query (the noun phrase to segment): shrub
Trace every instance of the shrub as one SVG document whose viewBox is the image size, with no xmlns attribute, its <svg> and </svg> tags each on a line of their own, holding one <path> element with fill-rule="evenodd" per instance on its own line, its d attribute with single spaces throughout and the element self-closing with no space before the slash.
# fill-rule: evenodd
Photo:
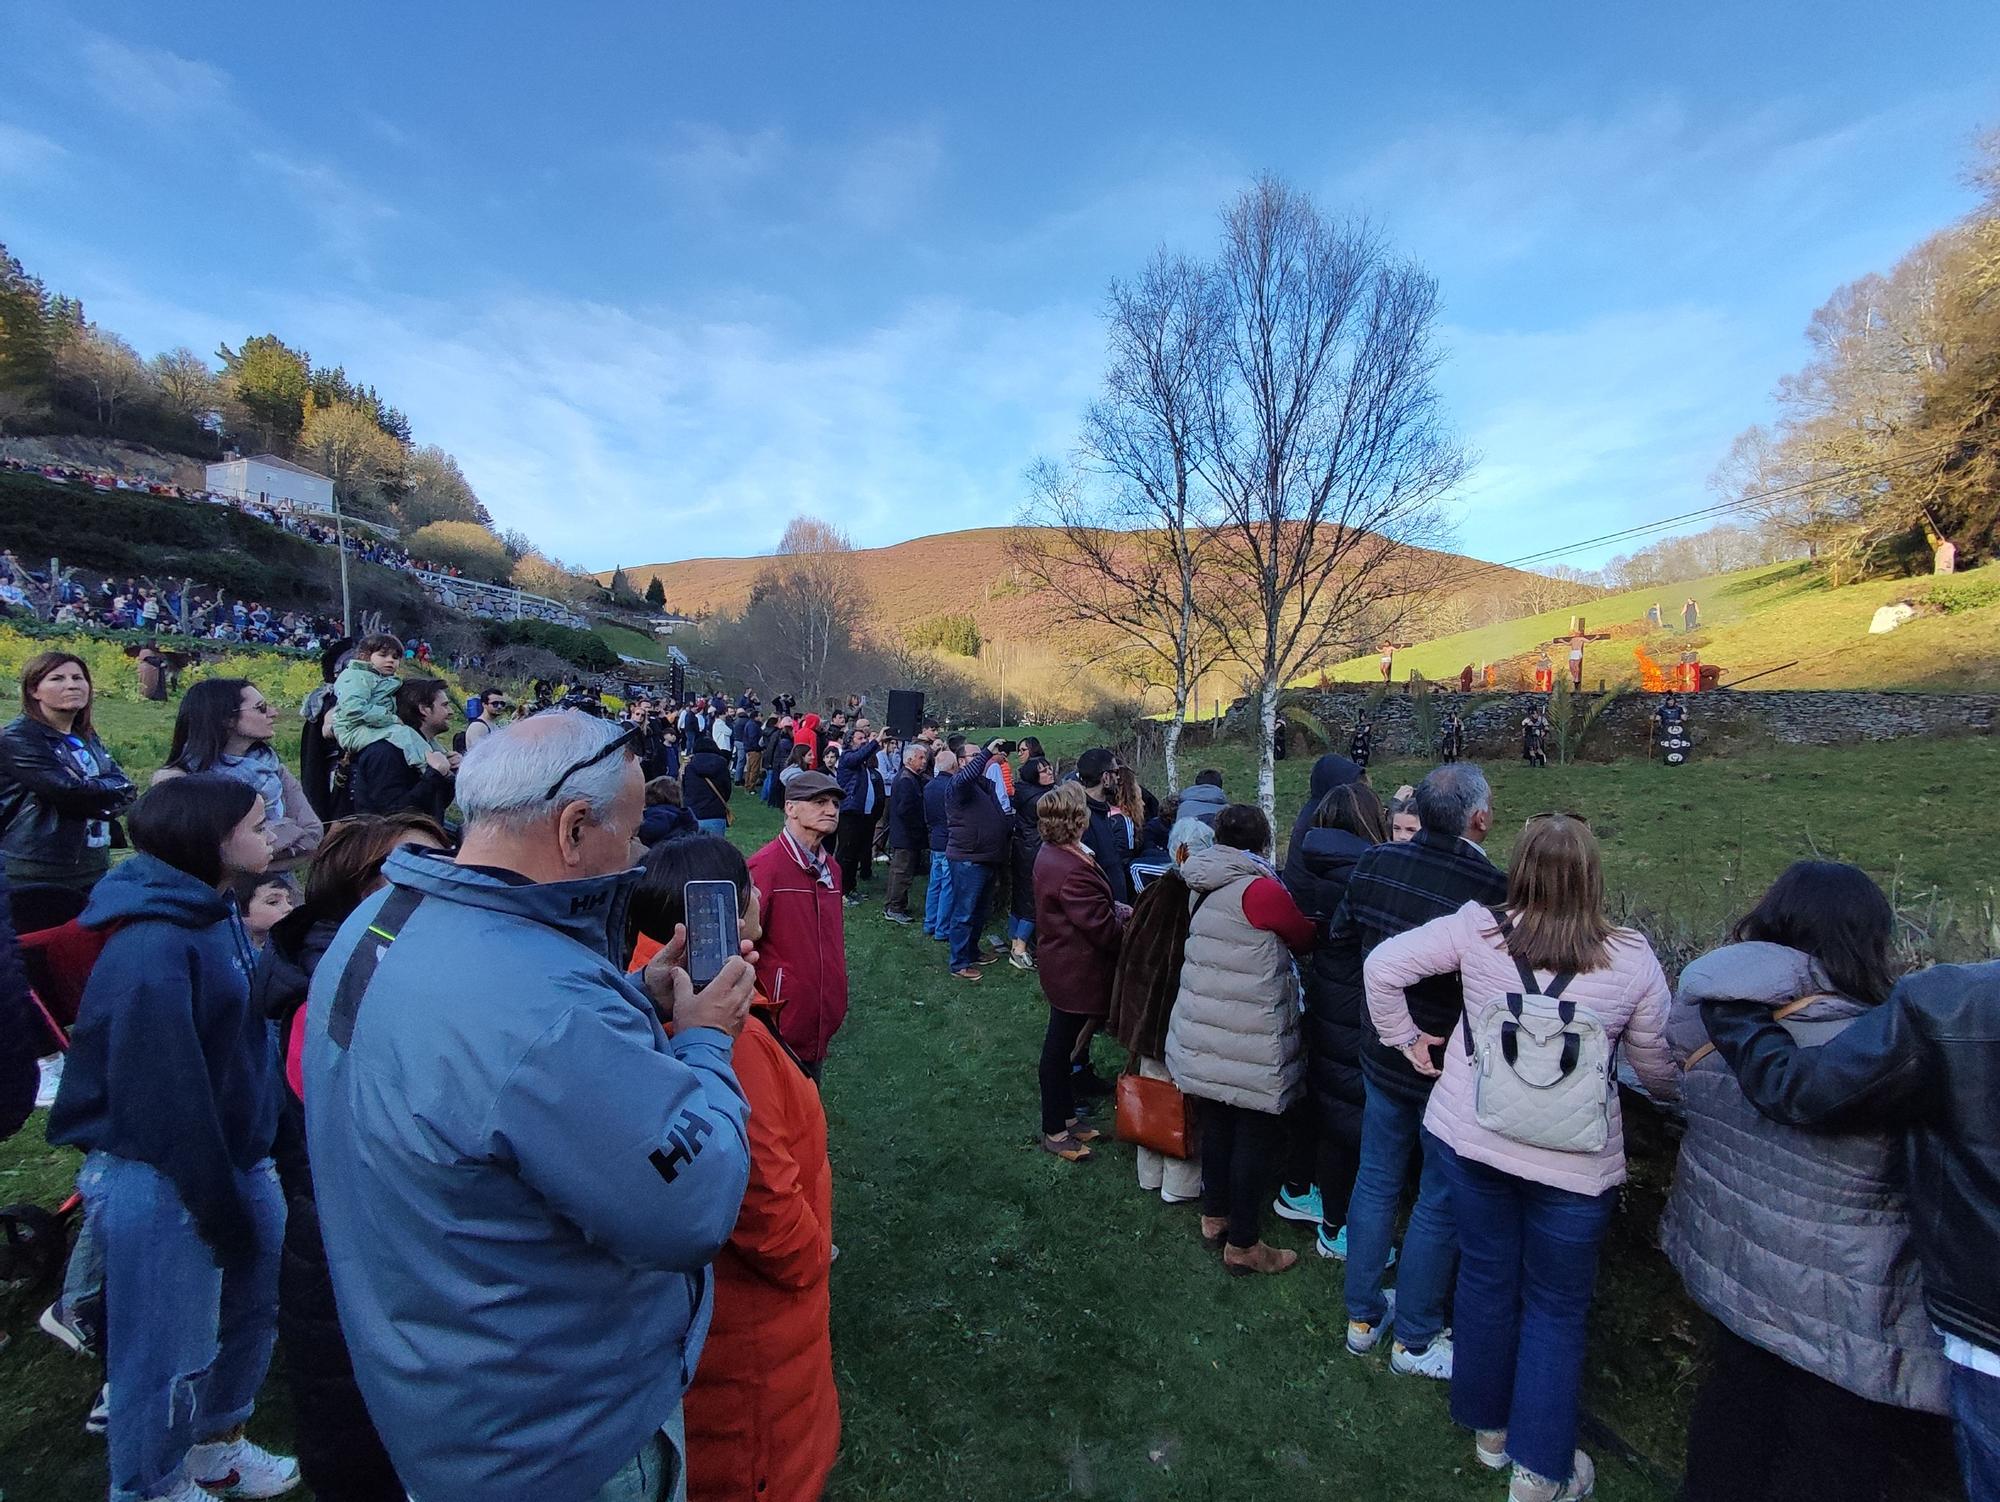
<svg viewBox="0 0 2000 1502">
<path fill-rule="evenodd" d="M 517 646 L 537 648 L 587 671 L 604 673 L 615 672 L 620 666 L 616 652 L 594 633 L 537 620 L 496 622 L 488 637 L 497 648 Z"/>
<path fill-rule="evenodd" d="M 438 521 L 419 528 L 404 539 L 404 546 L 413 558 L 455 568 L 469 578 L 503 583 L 510 578 L 513 562 L 500 538 L 488 529 L 476 523 L 463 521 Z"/>
<path fill-rule="evenodd" d="M 978 656 L 983 642 L 976 620 L 971 614 L 958 613 L 932 617 L 907 628 L 904 636 L 911 646 L 920 650 L 937 651 L 964 657 Z"/>
</svg>

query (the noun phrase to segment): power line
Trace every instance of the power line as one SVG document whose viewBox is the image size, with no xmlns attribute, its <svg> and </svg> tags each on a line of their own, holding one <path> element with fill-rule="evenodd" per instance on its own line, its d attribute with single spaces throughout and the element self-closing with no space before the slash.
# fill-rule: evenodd
<svg viewBox="0 0 2000 1502">
<path fill-rule="evenodd" d="M 1628 540 L 1695 521 L 1716 519 L 1756 508 L 1768 502 L 1854 476 L 1881 473 L 1882 465 L 1856 465 L 1836 472 L 1755 493 L 1651 522 L 1545 549 L 1510 560 L 1482 564 L 1453 581 L 1461 585 L 1491 573 L 1516 569 L 1560 558 L 1585 549 Z M 1939 444 L 1890 461 L 1890 467 L 1911 463 L 1947 449 L 1950 444 Z"/>
</svg>

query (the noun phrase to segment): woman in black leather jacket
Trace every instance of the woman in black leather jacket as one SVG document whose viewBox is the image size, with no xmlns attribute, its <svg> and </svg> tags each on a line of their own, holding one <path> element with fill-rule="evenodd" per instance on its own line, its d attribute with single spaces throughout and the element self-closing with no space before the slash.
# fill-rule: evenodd
<svg viewBox="0 0 2000 1502">
<path fill-rule="evenodd" d="M 108 870 L 115 819 L 134 801 L 135 787 L 95 735 L 90 713 L 94 689 L 87 665 L 72 653 L 44 652 L 27 662 L 22 678 L 22 714 L 0 730 L 0 853 L 10 882 L 56 884 L 88 891 Z"/>
</svg>

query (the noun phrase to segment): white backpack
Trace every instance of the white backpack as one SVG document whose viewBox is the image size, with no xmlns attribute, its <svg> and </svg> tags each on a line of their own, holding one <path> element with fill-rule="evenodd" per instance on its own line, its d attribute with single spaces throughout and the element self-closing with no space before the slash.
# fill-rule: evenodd
<svg viewBox="0 0 2000 1502">
<path fill-rule="evenodd" d="M 1461 1021 L 1465 1050 L 1475 1072 L 1475 1113 L 1479 1125 L 1514 1142 L 1555 1151 L 1589 1153 L 1600 1151 L 1608 1141 L 1613 1093 L 1612 1042 L 1602 1025 L 1561 998 L 1574 973 L 1557 974 L 1546 988 L 1539 985 L 1530 966 L 1515 956 L 1523 989 L 1490 1002 L 1474 1023 L 1469 1006 Z M 1511 935 L 1511 921 L 1496 909 L 1503 944 Z"/>
</svg>

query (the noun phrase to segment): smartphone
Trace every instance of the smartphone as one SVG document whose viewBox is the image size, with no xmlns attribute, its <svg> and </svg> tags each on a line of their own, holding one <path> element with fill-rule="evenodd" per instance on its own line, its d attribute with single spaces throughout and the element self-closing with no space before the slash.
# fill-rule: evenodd
<svg viewBox="0 0 2000 1502">
<path fill-rule="evenodd" d="M 738 955 L 740 947 L 738 889 L 735 883 L 727 881 L 695 881 L 684 884 L 684 896 L 688 942 L 686 955 L 688 974 L 697 989 L 712 982 L 729 959 Z"/>
</svg>

